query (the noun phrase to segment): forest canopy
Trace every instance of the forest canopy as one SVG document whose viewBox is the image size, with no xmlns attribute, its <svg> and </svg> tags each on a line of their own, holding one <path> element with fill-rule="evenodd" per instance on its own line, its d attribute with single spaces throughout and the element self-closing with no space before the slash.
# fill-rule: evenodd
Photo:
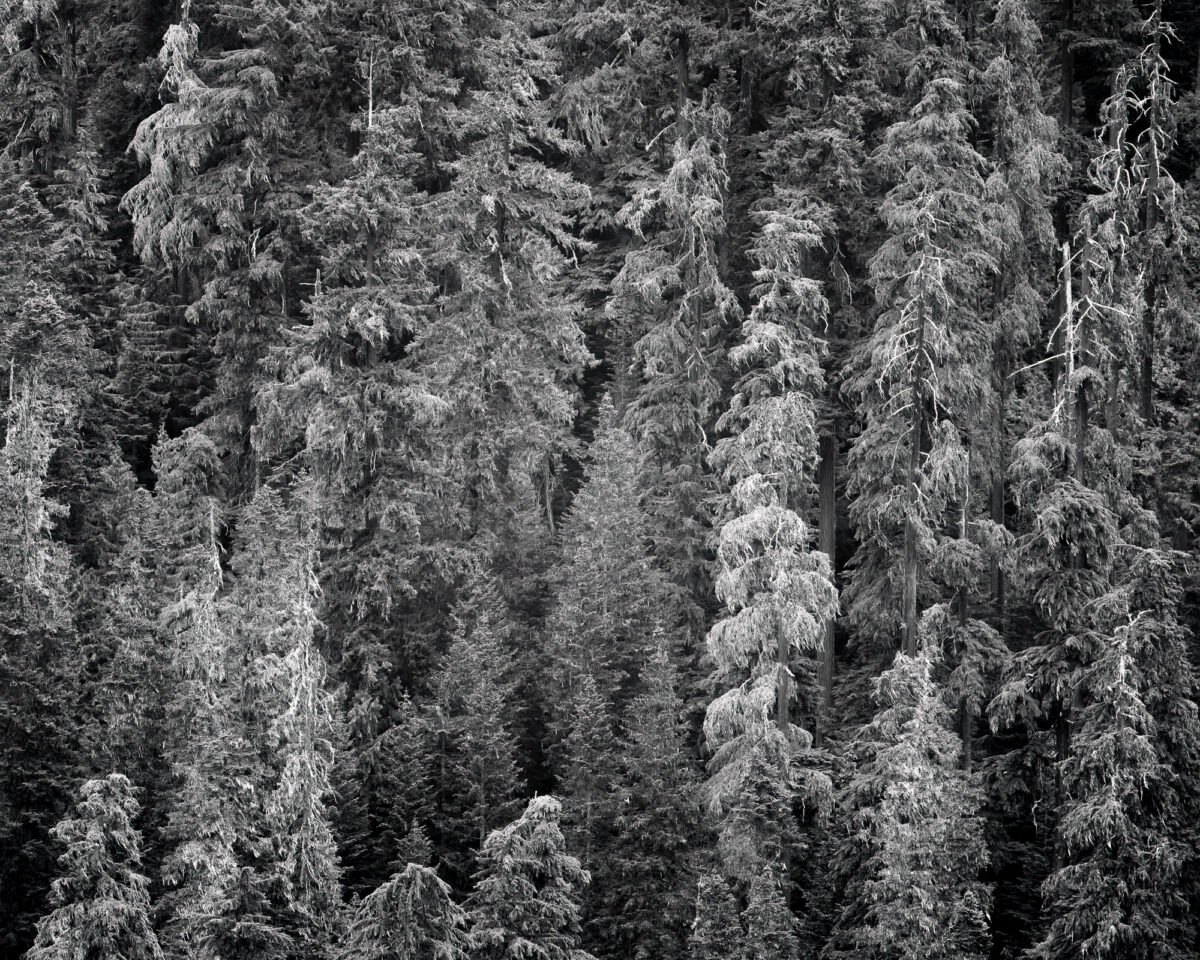
<svg viewBox="0 0 1200 960">
<path fill-rule="evenodd" d="M 1200 952 L 1200 717 L 1195 664 L 1200 616 L 1200 5 L 1183 0 L 0 0 L 0 960 L 1186 960 Z"/>
</svg>

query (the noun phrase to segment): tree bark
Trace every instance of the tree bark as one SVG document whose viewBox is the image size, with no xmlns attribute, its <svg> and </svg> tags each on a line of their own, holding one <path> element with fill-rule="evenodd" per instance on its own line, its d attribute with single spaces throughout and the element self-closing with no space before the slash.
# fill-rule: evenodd
<svg viewBox="0 0 1200 960">
<path fill-rule="evenodd" d="M 1066 136 L 1073 125 L 1074 77 L 1074 58 L 1070 35 L 1074 27 L 1074 0 L 1064 0 L 1064 10 L 1059 52 L 1060 56 L 1060 109 L 1059 114 L 1060 136 Z M 1059 358 L 1050 364 L 1052 386 L 1056 386 L 1066 364 L 1064 356 L 1065 346 L 1064 331 L 1060 322 L 1054 336 L 1054 355 Z M 1061 242 L 1069 238 L 1069 202 L 1065 196 L 1060 197 L 1055 207 L 1054 217 L 1056 233 Z M 1067 295 L 1071 280 L 1069 266 L 1059 287 L 1058 298 L 1058 315 L 1060 319 L 1067 314 Z"/>
<path fill-rule="evenodd" d="M 908 512 L 905 518 L 904 537 L 902 604 L 903 633 L 902 650 L 907 656 L 915 656 L 917 649 L 919 563 L 917 539 L 917 526 L 914 515 L 919 506 L 919 489 L 920 453 L 925 426 L 924 419 L 924 393 L 920 388 L 912 390 L 911 447 L 907 481 L 909 492 Z M 918 338 L 918 351 L 923 349 L 924 320 Z"/>
<path fill-rule="evenodd" d="M 1155 421 L 1154 398 L 1154 355 L 1156 343 L 1156 326 L 1158 258 L 1153 234 L 1158 224 L 1158 195 L 1160 187 L 1161 163 L 1156 134 L 1158 105 L 1153 101 L 1149 104 L 1150 128 L 1146 199 L 1145 229 L 1150 238 L 1149 248 L 1150 254 L 1142 326 L 1139 390 L 1139 414 L 1144 422 L 1151 424 Z M 1161 46 L 1161 2 L 1155 8 L 1156 15 L 1153 48 L 1157 56 Z"/>
<path fill-rule="evenodd" d="M 788 678 L 789 656 L 788 643 L 784 631 L 777 627 L 777 660 L 778 672 L 776 688 L 776 721 L 778 729 L 786 736 L 789 723 L 789 687 Z"/>
<path fill-rule="evenodd" d="M 837 438 L 831 426 L 831 432 L 821 437 L 819 443 L 820 458 L 818 472 L 819 494 L 819 549 L 828 556 L 835 584 L 836 580 L 836 474 Z M 824 728 L 828 723 L 832 707 L 832 688 L 834 672 L 835 640 L 835 625 L 832 618 L 825 623 L 821 666 L 822 707 L 817 727 L 817 744 L 822 743 Z"/>
</svg>

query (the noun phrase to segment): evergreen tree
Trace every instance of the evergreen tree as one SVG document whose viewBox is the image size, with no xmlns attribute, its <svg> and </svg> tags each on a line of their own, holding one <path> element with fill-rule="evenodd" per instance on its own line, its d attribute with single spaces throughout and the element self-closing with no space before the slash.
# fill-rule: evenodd
<svg viewBox="0 0 1200 960">
<path fill-rule="evenodd" d="M 620 764 L 612 798 L 612 838 L 594 864 L 593 879 L 595 910 L 588 920 L 593 939 L 615 955 L 635 954 L 639 949 L 665 960 L 683 956 L 694 904 L 692 900 L 698 858 L 710 839 L 704 829 L 698 779 L 680 719 L 683 706 L 676 692 L 675 673 L 665 643 L 660 636 L 658 648 L 642 673 L 643 692 L 630 703 L 624 737 L 617 741 L 614 760 Z"/>
<path fill-rule="evenodd" d="M 513 509 L 530 479 L 558 461 L 571 444 L 566 431 L 573 418 L 573 382 L 590 358 L 578 324 L 579 304 L 567 276 L 571 258 L 586 248 L 574 235 L 573 219 L 587 201 L 587 189 L 543 158 L 571 154 L 578 148 L 553 121 L 549 97 L 557 87 L 557 60 L 538 28 L 538 10 L 507 2 L 499 7 L 471 1 L 462 10 L 476 28 L 468 43 L 478 54 L 470 69 L 476 81 L 449 113 L 459 150 L 438 168 L 446 187 L 430 197 L 428 227 L 438 239 L 428 254 L 428 268 L 437 278 L 434 319 L 414 343 L 413 355 L 428 377 L 431 392 L 449 406 L 438 437 L 438 456 L 461 500 L 459 519 L 478 554 L 490 554 L 494 534 L 519 521 Z"/>
<path fill-rule="evenodd" d="M 858 769 L 845 790 L 848 833 L 840 850 L 838 871 L 844 886 L 844 905 L 824 954 L 828 958 L 868 956 L 883 958 L 914 956 L 956 958 L 987 956 L 988 891 L 978 878 L 988 859 L 979 812 L 980 799 L 974 779 L 960 769 L 961 744 L 949 728 L 950 713 L 934 683 L 931 664 L 935 654 L 927 648 L 916 659 L 899 652 L 892 667 L 878 679 L 875 690 L 881 711 L 860 731 Z"/>
<path fill-rule="evenodd" d="M 434 775 L 437 800 L 437 848 L 440 860 L 452 870 L 465 888 L 477 850 L 481 850 L 494 825 L 510 817 L 520 790 L 516 741 L 511 729 L 511 682 L 505 671 L 503 657 L 492 621 L 493 609 L 460 605 L 456 614 L 457 630 L 438 679 L 434 735 L 438 741 L 439 763 Z"/>
<path fill-rule="evenodd" d="M 417 859 L 422 843 L 423 832 L 431 824 L 433 815 L 431 770 L 432 760 L 429 754 L 427 720 L 406 696 L 400 701 L 394 724 L 380 737 L 376 748 L 369 754 L 370 770 L 368 780 L 373 789 L 372 797 L 379 812 L 373 818 L 374 826 L 369 835 L 372 843 L 382 842 L 395 872 L 403 869 L 408 862 L 425 863 L 425 859 Z"/>
<path fill-rule="evenodd" d="M 760 264 L 755 306 L 743 327 L 744 341 L 730 355 L 747 369 L 721 426 L 735 432 L 718 443 L 711 459 L 730 486 L 719 536 L 717 593 L 729 612 L 709 632 L 709 651 L 719 670 L 734 679 L 750 676 L 710 705 L 705 728 L 712 747 L 722 746 L 760 729 L 773 708 L 775 725 L 787 736 L 792 737 L 791 708 L 800 691 L 790 665 L 795 654 L 812 654 L 823 642 L 824 622 L 837 612 L 828 557 L 809 548 L 809 528 L 790 505 L 807 491 L 791 486 L 815 460 L 816 441 L 812 394 L 821 385 L 815 345 L 808 324 L 821 322 L 826 307 L 818 285 L 803 276 L 800 267 L 806 250 L 815 243 L 820 226 L 797 214 L 785 222 L 768 222 L 756 254 Z"/>
<path fill-rule="evenodd" d="M 925 573 L 928 551 L 936 542 L 948 500 L 964 489 L 975 416 L 984 409 L 989 384 L 983 373 L 994 337 L 978 307 L 995 262 L 997 239 L 985 188 L 987 164 L 970 139 L 975 120 L 968 107 L 969 51 L 957 16 L 950 3 L 900 3 L 890 6 L 879 68 L 905 80 L 897 93 L 899 118 L 889 125 L 871 161 L 891 185 L 879 209 L 885 235 L 870 263 L 870 277 L 879 310 L 872 333 L 860 346 L 851 383 L 863 428 L 849 455 L 851 512 L 859 543 L 847 592 L 850 618 L 862 642 L 890 643 L 899 638 L 910 657 L 916 653 L 919 612 L 929 591 Z"/>
<path fill-rule="evenodd" d="M 1057 843 L 1062 844 L 1065 865 L 1048 878 L 1042 890 L 1049 906 L 1050 927 L 1032 955 L 1057 959 L 1091 954 L 1100 957 L 1182 957 L 1190 954 L 1190 935 L 1181 924 L 1182 897 L 1181 874 L 1191 855 L 1182 836 L 1165 831 L 1164 815 L 1175 801 L 1171 767 L 1156 744 L 1157 726 L 1141 694 L 1146 681 L 1139 662 L 1152 659 L 1151 616 L 1142 616 L 1118 627 L 1080 679 L 1088 693 L 1063 775 L 1067 790 Z"/>
<path fill-rule="evenodd" d="M 875 5 L 849 0 L 783 0 L 756 8 L 751 21 L 757 39 L 755 73 L 784 78 L 787 92 L 777 97 L 762 96 L 750 109 L 763 111 L 768 128 L 753 138 L 763 195 L 751 206 L 746 222 L 755 229 L 744 243 L 760 298 L 757 313 L 792 333 L 796 379 L 809 387 L 819 460 L 814 475 L 811 449 L 805 447 L 803 500 L 808 501 L 808 486 L 817 485 L 820 548 L 834 561 L 837 552 L 838 472 L 842 434 L 850 417 L 842 384 L 847 372 L 847 356 L 861 325 L 861 278 L 850 272 L 873 243 L 873 211 L 864 200 L 869 132 L 866 115 L 876 102 L 876 88 L 868 69 L 876 49 L 874 31 Z M 826 619 L 820 673 L 824 713 L 832 707 L 836 621 Z M 817 715 L 813 732 L 819 745 L 830 719 Z M 820 361 L 820 377 L 814 377 L 813 362 Z"/>
<path fill-rule="evenodd" d="M 132 825 L 140 810 L 128 779 L 119 774 L 109 774 L 105 779 L 88 781 L 80 790 L 77 811 L 54 829 L 55 838 L 67 846 L 59 859 L 63 874 L 52 884 L 51 901 L 54 909 L 39 922 L 36 941 L 27 955 L 32 960 L 62 960 L 79 957 L 122 957 L 131 960 L 161 960 L 162 953 L 150 919 L 149 880 L 141 873 L 140 834 Z"/>
<path fill-rule="evenodd" d="M 1088 172 L 1095 190 L 1082 206 L 1075 257 L 1065 245 L 1063 335 L 1065 372 L 1054 386 L 1055 407 L 1018 445 L 1014 471 L 1031 524 L 1019 542 L 1033 604 L 1045 629 L 1015 665 L 1019 669 L 992 705 L 996 725 L 1053 724 L 1056 804 L 1051 871 L 1043 886 L 1047 927 L 1034 951 L 1040 956 L 1072 956 L 1083 950 L 1099 956 L 1186 955 L 1193 934 L 1179 923 L 1188 858 L 1176 843 L 1180 813 L 1191 801 L 1171 784 L 1194 764 L 1196 736 L 1193 680 L 1164 666 L 1181 658 L 1172 557 L 1162 547 L 1156 515 L 1145 505 L 1155 487 L 1139 474 L 1146 457 L 1154 458 L 1153 434 L 1138 436 L 1153 416 L 1139 380 L 1145 331 L 1136 322 L 1146 309 L 1145 266 L 1138 263 L 1133 238 L 1142 228 L 1140 188 L 1130 188 L 1161 144 L 1162 130 L 1150 125 L 1147 149 L 1130 150 L 1132 77 L 1144 69 L 1154 75 L 1154 43 L 1115 76 L 1113 93 L 1105 104 L 1102 148 Z M 1147 873 L 1121 864 L 1124 856 L 1143 864 L 1154 849 L 1155 868 Z M 1143 792 L 1152 782 L 1161 784 L 1149 805 Z"/>
<path fill-rule="evenodd" d="M 603 846 L 612 816 L 612 773 L 615 737 L 607 703 L 593 677 L 586 673 L 580 680 L 570 708 L 570 730 L 562 745 L 562 773 L 558 782 L 563 796 L 564 835 L 571 847 L 579 851 L 584 870 L 593 871 L 598 857 L 605 855 Z"/>
<path fill-rule="evenodd" d="M 701 876 L 697 885 L 694 919 L 688 941 L 688 960 L 723 960 L 740 956 L 744 932 L 738 916 L 737 905 L 729 885 L 723 876 L 715 874 Z"/>
<path fill-rule="evenodd" d="M 190 587 L 185 595 L 165 611 L 165 625 L 177 638 L 178 699 L 169 706 L 168 717 L 175 735 L 169 753 L 178 785 L 170 806 L 164 836 L 169 849 L 163 863 L 163 880 L 167 890 L 161 902 L 165 951 L 171 957 L 191 956 L 195 951 L 212 956 L 248 955 L 261 947 L 278 957 L 287 938 L 263 916 L 269 889 L 267 877 L 257 865 L 263 842 L 256 810 L 262 786 L 252 778 L 256 771 L 246 733 L 235 710 L 235 689 L 230 673 L 236 663 L 217 599 L 223 579 L 216 538 L 215 506 L 209 501 L 209 526 L 193 566 L 184 569 L 179 589 Z M 173 493 L 168 486 L 159 496 L 177 501 L 189 497 L 186 487 Z"/>
<path fill-rule="evenodd" d="M 52 464 L 61 451 L 77 442 L 80 412 L 92 393 L 94 355 L 85 325 L 67 307 L 67 298 L 54 271 L 62 252 L 55 246 L 57 230 L 52 218 L 28 181 L 18 177 L 10 160 L 0 159 L 0 207 L 6 227 L 0 236 L 0 255 L 8 265 L 0 280 L 0 362 L 7 372 L 2 384 L 3 445 L 0 449 L 0 643 L 5 651 L 0 666 L 0 846 L 7 851 L 0 869 L 0 943 L 14 956 L 27 948 L 55 866 L 48 832 L 63 815 L 79 771 L 80 648 L 74 620 L 75 566 L 59 529 L 68 513 L 55 488 Z"/>
<path fill-rule="evenodd" d="M 767 866 L 751 883 L 746 907 L 742 915 L 742 923 L 745 929 L 745 938 L 740 955 L 748 960 L 785 960 L 799 957 L 800 945 L 795 931 L 796 923 L 781 889 L 777 869 Z"/>
<path fill-rule="evenodd" d="M 562 526 L 562 549 L 554 607 L 549 619 L 550 676 L 556 682 L 546 694 L 555 726 L 563 725 L 565 718 L 555 715 L 555 703 L 570 703 L 581 677 L 588 673 L 615 704 L 624 704 L 635 673 L 645 658 L 656 626 L 671 627 L 668 610 L 672 601 L 668 585 L 650 553 L 650 522 L 643 503 L 642 456 L 640 447 L 620 424 L 610 397 L 601 400 L 596 436 L 588 450 L 583 483 Z"/>
<path fill-rule="evenodd" d="M 818 285 L 802 275 L 805 252 L 816 243 L 821 228 L 799 209 L 787 216 L 768 220 L 754 254 L 759 264 L 754 307 L 743 325 L 743 341 L 730 356 L 747 369 L 721 425 L 733 432 L 717 444 L 711 459 L 729 485 L 719 534 L 717 592 L 727 611 L 709 632 L 708 648 L 723 683 L 735 683 L 708 706 L 704 734 L 714 754 L 714 800 L 725 817 L 741 818 L 752 794 L 770 793 L 781 821 L 777 826 L 755 829 L 752 837 L 727 822 L 721 833 L 729 870 L 749 881 L 763 864 L 744 856 L 769 836 L 792 836 L 789 792 L 795 787 L 792 754 L 811 746 L 811 733 L 792 722 L 793 704 L 799 699 L 811 717 L 824 705 L 816 694 L 814 653 L 823 649 L 826 622 L 836 614 L 837 602 L 828 555 L 810 548 L 809 527 L 792 507 L 804 494 L 805 472 L 816 458 L 816 435 L 812 395 L 821 382 L 810 324 L 822 320 L 826 306 Z M 819 812 L 831 789 L 824 774 L 808 768 L 801 781 L 810 810 Z M 786 862 L 791 851 L 777 848 L 776 854 Z M 777 776 L 773 787 L 758 778 Z M 798 654 L 807 660 L 792 668 Z"/>
<path fill-rule="evenodd" d="M 256 395 L 255 449 L 268 465 L 289 460 L 299 449 L 316 489 L 314 508 L 321 519 L 322 577 L 327 628 L 346 648 L 337 675 L 350 689 L 351 747 L 364 752 L 381 732 L 396 680 L 410 689 L 426 681 L 447 620 L 441 600 L 464 573 L 468 559 L 460 544 L 463 521 L 454 486 L 438 454 L 437 422 L 449 413 L 448 398 L 434 394 L 427 371 L 413 355 L 414 340 L 431 323 L 436 278 L 426 262 L 435 233 L 428 220 L 428 197 L 422 190 L 428 170 L 422 147 L 438 123 L 422 109 L 454 86 L 444 70 L 453 70 L 444 24 L 426 4 L 395 4 L 389 13 L 366 3 L 346 6 L 346 17 L 360 16 L 361 22 L 347 26 L 369 89 L 348 120 L 351 135 L 360 141 L 358 150 L 328 184 L 320 184 L 296 214 L 317 255 L 304 323 L 289 328 L 268 359 L 272 376 Z"/>
<path fill-rule="evenodd" d="M 580 919 L 579 894 L 590 878 L 577 859 L 567 853 L 559 825 L 562 807 L 554 797 L 535 797 L 518 820 L 489 834 L 481 853 L 476 888 L 467 903 L 476 958 L 491 960 L 520 956 L 545 960 L 587 960 L 591 956 L 579 947 Z"/>
<path fill-rule="evenodd" d="M 341 956 L 348 960 L 467 960 L 472 955 L 466 912 L 452 900 L 450 889 L 429 867 L 410 863 L 356 905 Z"/>
<path fill-rule="evenodd" d="M 299 298 L 294 270 L 299 244 L 295 212 L 306 186 L 316 178 L 324 130 L 308 112 L 330 71 L 325 5 L 309 2 L 284 7 L 259 0 L 246 3 L 220 1 L 181 7 L 180 20 L 168 29 L 158 58 L 163 71 L 162 106 L 139 124 L 131 145 L 148 170 L 121 201 L 133 222 L 133 245 L 148 267 L 168 272 L 190 320 L 211 330 L 218 368 L 208 403 L 206 429 L 224 453 L 246 453 L 252 416 L 252 397 L 261 378 L 257 365 L 277 339 L 284 322 L 296 317 Z M 236 470 L 230 479 L 239 490 L 249 488 L 251 458 L 236 456 L 226 462 Z"/>
<path fill-rule="evenodd" d="M 266 803 L 266 819 L 275 842 L 295 948 L 304 958 L 330 955 L 338 926 L 341 903 L 340 869 L 330 823 L 331 775 L 334 763 L 334 704 L 324 687 L 325 665 L 315 643 L 317 585 L 310 552 L 302 550 L 298 563 L 288 569 L 282 583 L 277 584 L 284 617 L 277 627 L 289 647 L 281 663 L 287 682 L 285 709 L 272 724 L 272 739 L 281 754 L 280 780 Z"/>
<path fill-rule="evenodd" d="M 729 115 L 712 97 L 697 104 L 690 103 L 687 37 L 681 32 L 677 41 L 681 91 L 674 124 L 659 134 L 671 147 L 671 166 L 637 191 L 617 216 L 643 242 L 629 252 L 612 285 L 613 295 L 607 309 L 632 343 L 633 392 L 624 419 L 633 435 L 646 445 L 650 470 L 657 553 L 664 558 L 673 583 L 685 591 L 685 612 L 692 632 L 699 635 L 708 591 L 698 550 L 707 521 L 704 505 L 712 486 L 703 461 L 720 394 L 716 371 L 724 327 L 741 315 L 737 300 L 722 275 L 716 244 L 725 230 L 723 195 L 727 184 L 724 145 Z"/>
</svg>

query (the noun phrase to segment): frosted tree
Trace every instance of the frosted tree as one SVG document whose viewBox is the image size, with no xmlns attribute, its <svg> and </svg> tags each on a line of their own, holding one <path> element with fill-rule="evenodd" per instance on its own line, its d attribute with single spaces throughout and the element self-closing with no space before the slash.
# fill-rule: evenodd
<svg viewBox="0 0 1200 960">
<path fill-rule="evenodd" d="M 708 706 L 704 734 L 714 754 L 713 802 L 724 812 L 732 807 L 752 766 L 762 773 L 768 754 L 777 764 L 781 798 L 799 784 L 815 809 L 829 796 L 829 784 L 822 774 L 808 770 L 796 784 L 791 755 L 812 745 L 812 734 L 791 720 L 797 707 L 813 719 L 823 706 L 816 681 L 827 622 L 837 614 L 837 597 L 828 555 L 812 548 L 810 528 L 796 509 L 809 492 L 817 451 L 814 393 L 822 383 L 812 328 L 825 316 L 826 306 L 819 284 L 805 277 L 802 267 L 806 254 L 821 241 L 819 212 L 799 206 L 785 215 L 778 211 L 767 217 L 753 253 L 757 263 L 754 307 L 742 327 L 743 341 L 731 351 L 731 359 L 745 370 L 721 426 L 731 434 L 718 443 L 710 459 L 729 488 L 722 501 L 717 552 L 716 592 L 725 609 L 708 636 L 708 650 L 727 689 Z M 745 865 L 747 880 L 757 874 L 761 864 Z"/>
<path fill-rule="evenodd" d="M 467 930 L 467 914 L 452 898 L 449 886 L 429 867 L 410 863 L 358 903 L 354 908 L 345 943 L 339 955 L 342 960 L 468 960 L 472 955 L 472 941 Z"/>
<path fill-rule="evenodd" d="M 580 948 L 580 894 L 590 877 L 575 857 L 567 853 L 560 828 L 561 806 L 555 797 L 543 796 L 531 800 L 521 818 L 489 835 L 481 852 L 475 890 L 467 902 L 476 960 L 507 960 L 516 956 L 539 960 L 590 960 L 590 955 Z"/>
<path fill-rule="evenodd" d="M 932 960 L 986 957 L 988 944 L 986 919 L 991 895 L 978 878 L 987 861 L 977 782 L 961 769 L 961 744 L 950 728 L 950 713 L 932 677 L 933 650 L 926 648 L 913 658 L 901 652 L 876 683 L 877 716 L 859 732 L 857 772 L 844 791 L 848 833 L 840 848 L 836 871 L 845 886 L 845 904 L 823 955 L 832 960 L 861 956 L 865 947 L 871 957 L 892 958 L 918 956 Z"/>
<path fill-rule="evenodd" d="M 75 960 L 82 957 L 121 957 L 127 960 L 162 960 L 162 954 L 150 917 L 149 879 L 141 874 L 140 834 L 132 825 L 140 810 L 128 779 L 117 773 L 86 782 L 80 791 L 76 811 L 53 830 L 56 839 L 67 846 L 59 861 L 62 871 L 51 890 L 52 911 L 38 923 L 36 941 L 26 956 L 33 960 Z"/>
<path fill-rule="evenodd" d="M 695 899 L 694 918 L 688 942 L 687 956 L 692 960 L 726 960 L 740 955 L 744 933 L 738 914 L 737 904 L 728 881 L 718 873 L 701 876 L 697 884 Z"/>
</svg>

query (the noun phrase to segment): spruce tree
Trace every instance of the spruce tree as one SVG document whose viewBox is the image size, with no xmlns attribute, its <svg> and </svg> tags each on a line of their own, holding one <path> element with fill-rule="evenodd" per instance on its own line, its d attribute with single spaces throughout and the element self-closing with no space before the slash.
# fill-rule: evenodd
<svg viewBox="0 0 1200 960">
<path fill-rule="evenodd" d="M 67 846 L 59 861 L 63 873 L 52 886 L 51 901 L 54 909 L 38 923 L 36 942 L 26 955 L 33 960 L 63 960 L 82 957 L 121 957 L 130 960 L 159 960 L 163 957 L 150 917 L 149 879 L 141 874 L 140 834 L 133 825 L 140 809 L 128 779 L 117 773 L 100 780 L 90 780 L 80 789 L 76 811 L 53 830 L 56 839 Z"/>
<path fill-rule="evenodd" d="M 494 608 L 473 609 L 467 604 L 458 606 L 456 632 L 437 680 L 437 706 L 433 732 L 438 745 L 439 760 L 434 774 L 438 808 L 435 813 L 439 859 L 450 869 L 461 886 L 466 887 L 476 852 L 482 848 L 490 832 L 512 815 L 520 787 L 516 741 L 511 726 L 511 685 L 492 619 Z"/>
<path fill-rule="evenodd" d="M 545 692 L 554 726 L 563 727 L 565 719 L 556 705 L 570 703 L 582 675 L 589 674 L 615 704 L 625 703 L 634 675 L 648 653 L 655 626 L 670 627 L 671 590 L 650 552 L 650 525 L 640 473 L 644 460 L 641 448 L 622 425 L 609 395 L 601 401 L 596 435 L 588 450 L 583 482 L 562 525 L 562 554 L 548 627 L 549 678 L 554 682 Z"/>
<path fill-rule="evenodd" d="M 785 960 L 799 957 L 800 946 L 796 933 L 796 922 L 783 893 L 779 880 L 778 869 L 768 865 L 751 883 L 746 907 L 742 914 L 742 924 L 745 930 L 745 937 L 740 954 L 746 960 Z"/>
<path fill-rule="evenodd" d="M 475 957 L 481 960 L 505 960 L 515 955 L 544 960 L 589 960 L 590 954 L 579 948 L 580 918 L 579 895 L 590 878 L 575 857 L 567 853 L 559 825 L 562 807 L 555 797 L 543 796 L 532 799 L 519 819 L 489 835 L 481 852 L 475 890 L 467 902 Z"/>
<path fill-rule="evenodd" d="M 372 845 L 383 841 L 393 872 L 402 870 L 408 862 L 426 863 L 416 857 L 425 842 L 422 838 L 432 821 L 433 812 L 431 770 L 433 761 L 429 752 L 427 719 L 406 696 L 401 701 L 396 712 L 395 721 L 368 756 L 371 765 L 367 780 L 371 784 L 375 826 L 370 835 Z"/>
<path fill-rule="evenodd" d="M 472 942 L 467 930 L 467 914 L 452 899 L 449 886 L 429 867 L 410 863 L 355 906 L 347 934 L 347 939 L 340 955 L 345 960 L 468 960 L 472 955 Z"/>
<path fill-rule="evenodd" d="M 570 729 L 561 747 L 562 770 L 558 785 L 563 797 L 564 834 L 572 849 L 578 850 L 584 870 L 594 871 L 598 858 L 607 856 L 604 847 L 613 811 L 611 792 L 612 788 L 615 738 L 607 701 L 592 676 L 586 673 L 580 680 L 568 714 Z"/>
<path fill-rule="evenodd" d="M 619 766 L 610 803 L 612 810 L 612 837 L 593 867 L 594 908 L 588 931 L 615 954 L 635 953 L 639 949 L 665 959 L 684 956 L 693 907 L 694 885 L 699 858 L 711 839 L 704 828 L 699 779 L 681 721 L 682 703 L 676 691 L 676 676 L 664 638 L 660 637 L 655 653 L 642 672 L 643 691 L 629 705 L 624 734 L 612 751 Z"/>
<path fill-rule="evenodd" d="M 844 904 L 824 953 L 830 959 L 860 956 L 864 948 L 874 957 L 982 958 L 987 955 L 989 891 L 978 879 L 987 859 L 976 779 L 960 770 L 961 744 L 950 728 L 950 714 L 933 679 L 934 650 L 927 648 L 914 658 L 901 652 L 875 685 L 880 711 L 860 732 L 858 766 L 844 793 L 848 833 L 842 843 L 837 870 L 844 887 Z"/>
<path fill-rule="evenodd" d="M 744 933 L 738 914 L 737 904 L 727 880 L 719 874 L 708 874 L 701 877 L 697 884 L 695 899 L 694 917 L 687 945 L 687 957 L 691 960 L 724 960 L 740 956 Z"/>
</svg>

